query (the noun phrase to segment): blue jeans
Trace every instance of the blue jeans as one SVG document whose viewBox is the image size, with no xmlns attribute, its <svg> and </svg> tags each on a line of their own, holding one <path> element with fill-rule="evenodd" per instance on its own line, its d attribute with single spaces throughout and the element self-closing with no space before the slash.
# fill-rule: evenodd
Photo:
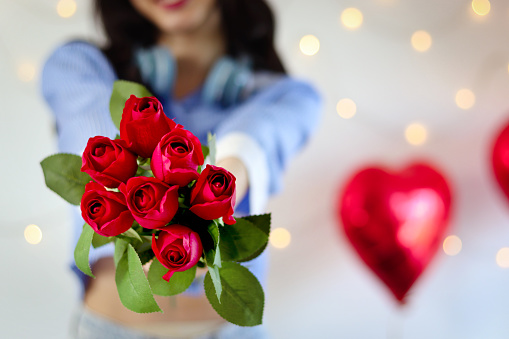
<svg viewBox="0 0 509 339">
<path fill-rule="evenodd" d="M 119 339 L 184 339 L 181 337 L 161 337 L 148 335 L 141 332 L 111 321 L 85 309 L 81 309 L 74 318 L 71 327 L 71 334 L 70 338 L 75 339 L 108 339 L 112 338 Z M 211 333 L 197 337 L 190 337 L 185 339 L 269 339 L 269 335 L 263 325 L 254 327 L 241 327 L 228 323 Z"/>
</svg>

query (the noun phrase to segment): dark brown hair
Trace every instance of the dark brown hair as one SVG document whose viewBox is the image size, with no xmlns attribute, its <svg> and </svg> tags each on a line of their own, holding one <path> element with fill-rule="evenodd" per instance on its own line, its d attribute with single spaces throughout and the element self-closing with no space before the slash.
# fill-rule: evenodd
<svg viewBox="0 0 509 339">
<path fill-rule="evenodd" d="M 217 5 L 220 9 L 223 28 L 227 44 L 227 54 L 235 58 L 242 55 L 248 55 L 252 61 L 253 70 L 267 70 L 282 73 L 286 72 L 274 47 L 274 34 L 275 24 L 272 12 L 264 0 L 217 0 Z M 104 28 L 107 39 L 107 43 L 102 50 L 114 66 L 118 76 L 123 79 L 141 82 L 139 72 L 132 62 L 133 51 L 138 46 L 147 47 L 155 44 L 159 33 L 158 29 L 149 21 L 136 11 L 128 0 L 95 0 L 95 6 L 97 14 Z"/>
</svg>

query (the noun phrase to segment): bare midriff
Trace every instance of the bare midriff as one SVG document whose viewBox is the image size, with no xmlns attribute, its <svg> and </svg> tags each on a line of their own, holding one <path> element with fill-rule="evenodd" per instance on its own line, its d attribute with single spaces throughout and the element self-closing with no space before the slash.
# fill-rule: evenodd
<svg viewBox="0 0 509 339">
<path fill-rule="evenodd" d="M 181 322 L 202 321 L 210 321 L 214 320 L 220 323 L 225 322 L 215 311 L 211 306 L 205 295 L 195 297 L 193 296 L 179 295 L 171 297 L 154 296 L 163 313 L 153 313 L 139 314 L 132 311 L 123 306 L 119 298 L 115 281 L 115 268 L 113 260 L 111 257 L 98 260 L 93 267 L 93 271 L 96 278 L 91 280 L 84 297 L 84 304 L 91 310 L 105 317 L 128 326 L 134 326 L 152 323 L 170 322 L 175 323 Z"/>
</svg>

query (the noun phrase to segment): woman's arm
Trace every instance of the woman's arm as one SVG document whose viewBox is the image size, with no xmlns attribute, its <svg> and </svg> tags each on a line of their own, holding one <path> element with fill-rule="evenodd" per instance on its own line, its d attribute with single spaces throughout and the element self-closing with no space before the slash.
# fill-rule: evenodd
<svg viewBox="0 0 509 339">
<path fill-rule="evenodd" d="M 58 48 L 47 60 L 42 73 L 42 93 L 56 119 L 58 134 L 58 150 L 62 152 L 81 155 L 90 137 L 100 135 L 114 138 L 118 132 L 111 119 L 109 111 L 109 104 L 113 83 L 117 78 L 109 62 L 98 48 L 86 42 L 72 42 Z M 91 248 L 90 255 L 90 262 L 93 263 L 100 258 L 113 255 L 113 245 L 109 244 L 97 249 Z M 81 232 L 81 226 L 84 222 L 82 218 L 78 206 L 73 209 L 74 242 L 75 246 Z M 79 273 L 80 277 L 86 282 L 86 276 Z"/>
<path fill-rule="evenodd" d="M 254 214 L 263 213 L 265 206 L 270 195 L 279 191 L 281 187 L 282 175 L 288 163 L 299 150 L 303 147 L 318 124 L 321 108 L 321 100 L 317 92 L 309 84 L 285 76 L 260 90 L 239 106 L 235 107 L 228 117 L 216 130 L 217 138 L 217 157 L 219 163 L 222 159 L 235 158 L 244 165 L 247 185 L 242 188 L 249 189 L 249 213 Z M 243 196 L 238 194 L 237 204 L 241 202 Z"/>
</svg>

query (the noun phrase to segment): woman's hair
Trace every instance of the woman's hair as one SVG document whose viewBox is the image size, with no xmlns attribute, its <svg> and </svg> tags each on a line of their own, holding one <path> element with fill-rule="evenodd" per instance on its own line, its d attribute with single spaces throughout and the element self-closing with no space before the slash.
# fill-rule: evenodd
<svg viewBox="0 0 509 339">
<path fill-rule="evenodd" d="M 217 4 L 220 10 L 222 23 L 226 42 L 227 54 L 235 58 L 244 55 L 250 56 L 254 70 L 267 70 L 282 73 L 286 72 L 274 47 L 274 18 L 272 12 L 264 0 L 217 0 Z M 95 0 L 97 14 L 103 25 L 108 42 L 103 50 L 115 69 L 119 78 L 141 82 L 139 71 L 132 61 L 133 50 L 138 46 L 147 47 L 155 44 L 158 38 L 159 30 L 152 23 L 137 12 L 128 0 Z"/>
</svg>

